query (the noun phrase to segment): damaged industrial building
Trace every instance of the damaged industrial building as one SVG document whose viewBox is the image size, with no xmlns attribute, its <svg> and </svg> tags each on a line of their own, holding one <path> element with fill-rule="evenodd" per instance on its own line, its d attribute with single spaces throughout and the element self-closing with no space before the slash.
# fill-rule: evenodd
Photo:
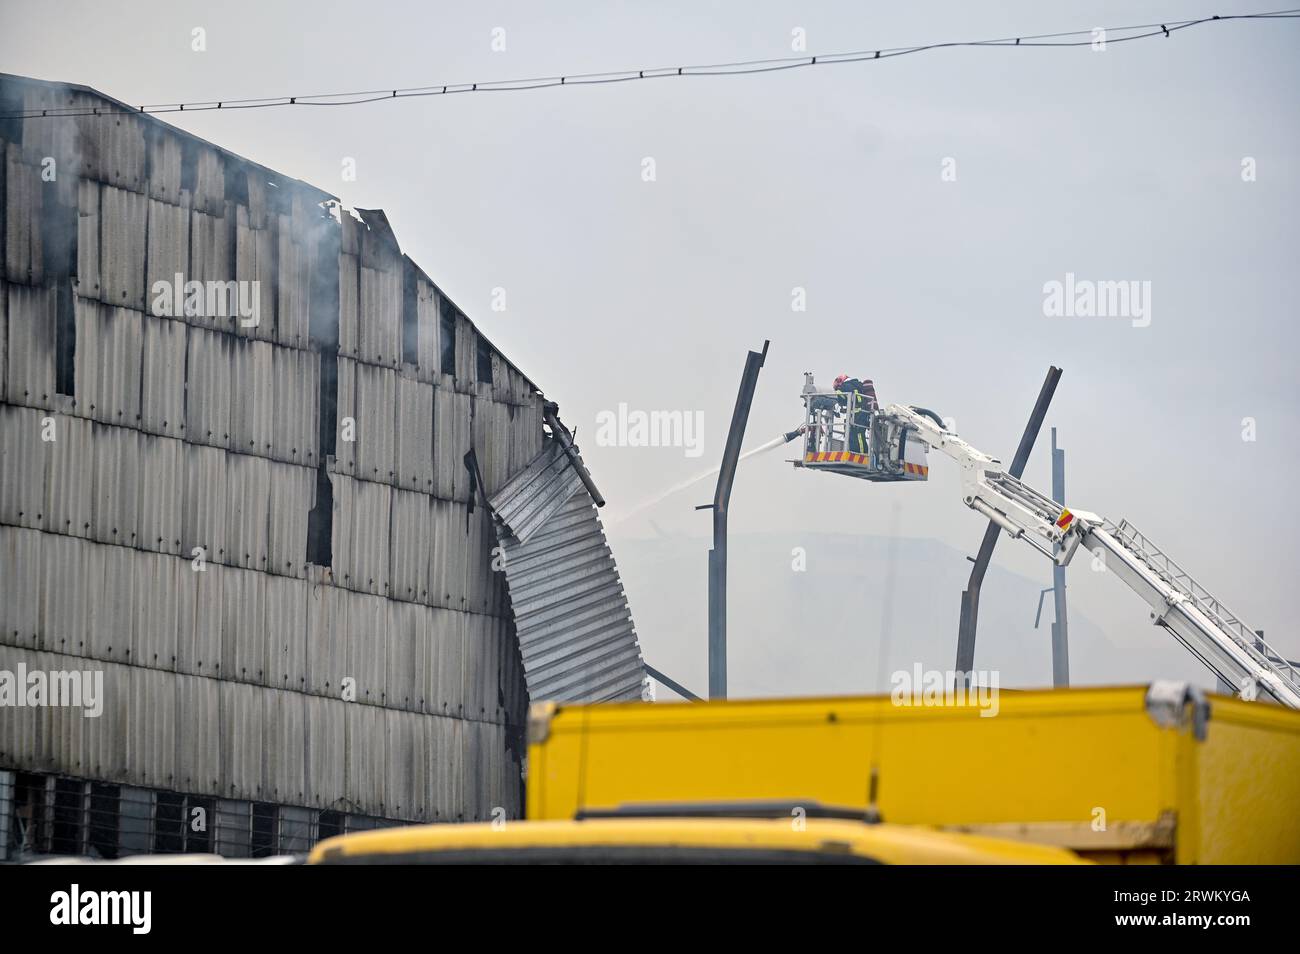
<svg viewBox="0 0 1300 954">
<path fill-rule="evenodd" d="M 401 249 L 383 211 L 346 211 L 331 194 L 240 157 L 86 88 L 0 75 L 0 235 L 0 861 L 42 853 L 113 857 L 155 851 L 200 851 L 247 857 L 299 851 L 332 834 L 395 823 L 470 821 L 521 816 L 528 701 L 638 699 L 646 678 L 629 609 L 596 512 L 597 492 L 555 407 Z M 100 712 L 33 691 L 36 674 L 67 687 L 72 673 L 102 679 Z"/>
</svg>

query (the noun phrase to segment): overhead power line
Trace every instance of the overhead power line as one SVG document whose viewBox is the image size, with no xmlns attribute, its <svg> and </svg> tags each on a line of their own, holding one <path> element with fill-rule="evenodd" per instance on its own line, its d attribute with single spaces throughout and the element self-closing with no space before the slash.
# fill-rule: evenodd
<svg viewBox="0 0 1300 954">
<path fill-rule="evenodd" d="M 745 75 L 887 59 L 935 50 L 977 47 L 1060 48 L 1092 46 L 1104 39 L 1106 45 L 1160 37 L 1169 38 L 1176 32 L 1203 25 L 1232 21 L 1300 18 L 1300 7 L 1281 11 L 1203 17 L 1197 19 L 979 40 L 936 42 L 917 45 L 780 58 L 538 77 L 332 93 L 139 105 L 135 107 L 52 107 L 0 114 L 3 119 L 31 119 L 94 115 L 119 115 L 126 112 L 147 114 L 252 109 L 300 106 L 349 106 L 389 100 L 481 92 L 508 92 L 570 86 L 588 86 L 680 77 Z"/>
</svg>

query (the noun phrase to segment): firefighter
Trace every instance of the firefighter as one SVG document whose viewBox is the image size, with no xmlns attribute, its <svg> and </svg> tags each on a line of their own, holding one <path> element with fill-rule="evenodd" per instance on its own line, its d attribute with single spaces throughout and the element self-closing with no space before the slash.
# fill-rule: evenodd
<svg viewBox="0 0 1300 954">
<path fill-rule="evenodd" d="M 870 425 L 871 413 L 877 409 L 878 403 L 873 382 L 869 379 L 850 378 L 847 374 L 841 374 L 834 381 L 835 390 L 845 395 L 844 402 L 846 408 L 850 403 L 848 395 L 855 395 L 854 408 L 849 425 L 849 451 L 860 454 L 867 454 L 868 441 L 867 436 Z"/>
</svg>

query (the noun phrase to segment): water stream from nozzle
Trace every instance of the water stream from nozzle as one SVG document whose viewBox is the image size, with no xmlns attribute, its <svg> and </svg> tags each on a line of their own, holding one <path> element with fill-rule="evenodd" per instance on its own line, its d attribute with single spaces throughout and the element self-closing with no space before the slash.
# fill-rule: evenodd
<svg viewBox="0 0 1300 954">
<path fill-rule="evenodd" d="M 669 497 L 719 473 L 720 465 L 672 486 L 652 497 L 637 504 L 628 510 L 605 521 L 608 527 L 621 523 L 638 513 L 656 505 Z M 738 459 L 738 463 L 757 455 L 776 449 L 788 442 L 791 432 L 777 437 L 763 444 L 742 453 Z"/>
</svg>

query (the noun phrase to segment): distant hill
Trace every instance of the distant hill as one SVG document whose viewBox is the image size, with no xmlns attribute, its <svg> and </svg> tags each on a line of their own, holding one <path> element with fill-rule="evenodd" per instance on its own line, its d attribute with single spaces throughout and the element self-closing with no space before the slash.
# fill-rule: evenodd
<svg viewBox="0 0 1300 954">
<path fill-rule="evenodd" d="M 731 696 L 757 696 L 862 693 L 889 687 L 889 673 L 921 663 L 923 669 L 950 670 L 954 667 L 959 599 L 971 568 L 963 553 L 935 540 L 847 536 L 841 534 L 733 534 L 730 542 L 729 665 Z M 615 539 L 614 547 L 646 658 L 654 666 L 703 695 L 706 691 L 707 539 L 680 537 Z M 1045 686 L 1051 683 L 1050 636 L 1052 605 L 1049 593 L 1039 630 L 1033 626 L 1039 591 L 1051 583 L 1047 566 L 1038 581 L 992 566 L 982 589 L 976 669 L 998 669 L 1001 687 Z M 1210 687 L 1209 675 L 1165 634 L 1155 633 L 1138 648 L 1119 649 L 1090 619 L 1077 599 L 1070 604 L 1071 672 L 1075 685 L 1143 682 L 1156 678 L 1183 678 Z M 883 677 L 877 672 L 891 548 L 895 558 L 891 622 Z M 1138 601 L 1117 584 L 1117 599 L 1134 599 L 1134 625 L 1149 628 Z M 807 569 L 795 571 L 794 547 L 803 547 Z"/>
</svg>

